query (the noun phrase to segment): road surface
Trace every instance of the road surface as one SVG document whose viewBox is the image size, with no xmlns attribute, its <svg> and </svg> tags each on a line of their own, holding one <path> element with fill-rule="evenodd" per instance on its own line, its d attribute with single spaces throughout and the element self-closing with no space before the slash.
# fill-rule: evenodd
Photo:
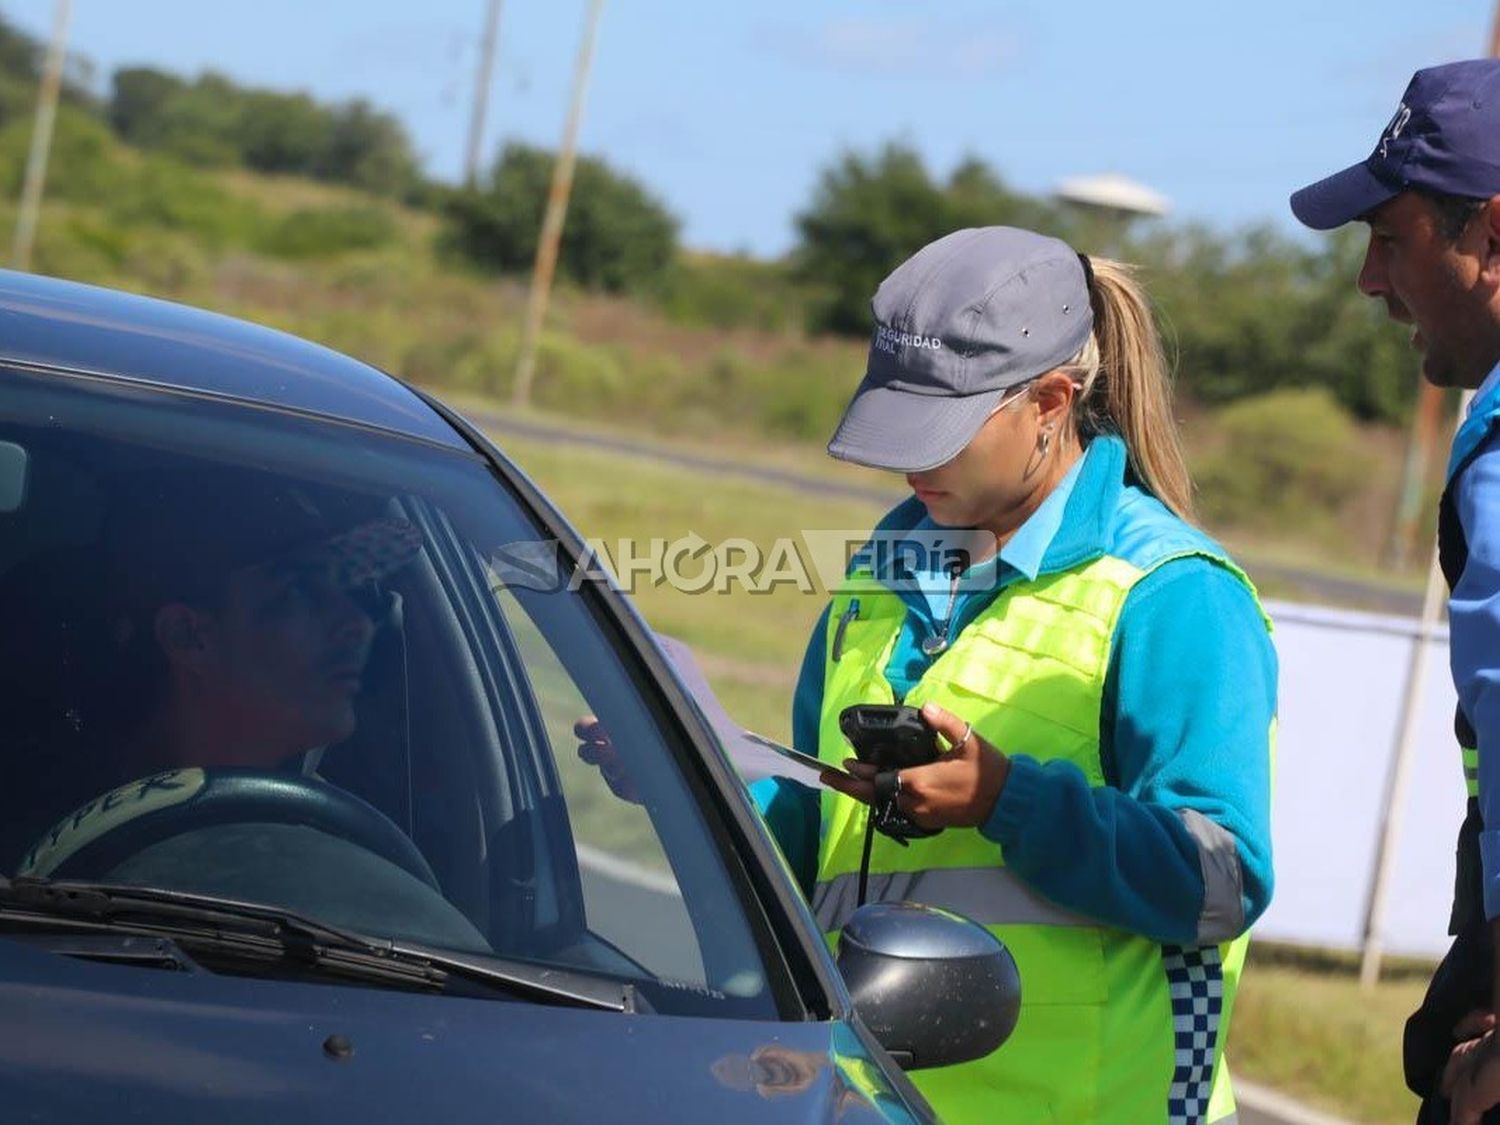
<svg viewBox="0 0 1500 1125">
<path fill-rule="evenodd" d="M 649 439 L 583 432 L 540 420 L 515 418 L 490 411 L 468 411 L 467 416 L 479 427 L 496 434 L 557 444 L 571 444 L 687 468 L 702 473 L 734 477 L 792 488 L 804 494 L 830 498 L 845 498 L 894 504 L 906 494 L 899 486 L 888 489 L 836 481 L 761 464 L 755 464 L 676 449 Z M 1417 616 L 1421 611 L 1422 594 L 1256 560 L 1240 559 L 1263 581 L 1275 581 L 1289 587 L 1298 599 L 1359 608 L 1375 612 Z"/>
</svg>

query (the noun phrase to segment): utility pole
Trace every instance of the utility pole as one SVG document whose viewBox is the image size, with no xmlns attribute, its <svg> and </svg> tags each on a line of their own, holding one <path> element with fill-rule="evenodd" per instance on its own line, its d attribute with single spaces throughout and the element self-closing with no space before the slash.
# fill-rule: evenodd
<svg viewBox="0 0 1500 1125">
<path fill-rule="evenodd" d="M 560 150 L 555 164 L 537 250 L 513 393 L 513 404 L 524 409 L 529 403 L 535 367 L 535 355 L 549 298 L 571 188 L 576 155 L 576 144 L 593 56 L 597 28 L 604 0 L 590 0 L 576 66 L 572 98 Z"/>
<path fill-rule="evenodd" d="M 1426 661 L 1445 606 L 1446 583 L 1434 550 L 1421 613 L 1412 641 L 1396 737 L 1383 797 L 1379 839 L 1367 897 L 1361 950 L 1360 983 L 1363 990 L 1371 991 L 1377 983 L 1384 950 L 1383 925 L 1389 878 L 1396 854 L 1411 759 L 1415 747 Z M 1460 421 L 1473 392 L 1465 393 L 1459 414 Z"/>
<path fill-rule="evenodd" d="M 1360 976 L 1361 988 L 1370 992 L 1378 981 L 1384 946 L 1383 923 L 1387 887 L 1401 823 L 1410 758 L 1415 747 L 1416 726 L 1427 650 L 1446 605 L 1445 582 L 1435 544 L 1430 560 L 1424 604 L 1412 644 L 1396 742 L 1384 792 L 1378 847 L 1368 893 L 1363 935 Z M 1442 391 L 1423 380 L 1412 439 L 1415 446 L 1419 431 L 1425 431 L 1426 446 L 1420 452 L 1418 491 L 1431 455 L 1432 436 L 1436 433 Z M 1496 1 L 1489 42 L 1489 57 L 1500 57 L 1500 0 Z M 1462 425 L 1475 392 L 1467 389 L 1460 397 L 1454 431 Z M 1407 472 L 1412 472 L 1413 452 L 1408 450 Z"/>
<path fill-rule="evenodd" d="M 71 13 L 71 0 L 55 0 L 53 29 L 39 86 L 37 109 L 13 240 L 12 265 L 19 270 L 29 269 L 39 214 L 66 52 L 66 43 Z"/>
<path fill-rule="evenodd" d="M 477 181 L 486 111 L 490 93 L 498 26 L 504 0 L 488 0 L 471 115 L 465 166 L 465 185 L 472 189 Z"/>
</svg>

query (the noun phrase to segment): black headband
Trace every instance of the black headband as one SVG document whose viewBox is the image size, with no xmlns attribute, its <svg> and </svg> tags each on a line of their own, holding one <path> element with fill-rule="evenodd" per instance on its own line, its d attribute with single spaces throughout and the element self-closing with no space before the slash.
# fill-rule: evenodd
<svg viewBox="0 0 1500 1125">
<path fill-rule="evenodd" d="M 1095 278 L 1092 264 L 1088 256 L 1083 253 L 1078 253 L 1078 258 L 1084 273 L 1087 288 L 1091 295 L 1095 287 Z"/>
</svg>

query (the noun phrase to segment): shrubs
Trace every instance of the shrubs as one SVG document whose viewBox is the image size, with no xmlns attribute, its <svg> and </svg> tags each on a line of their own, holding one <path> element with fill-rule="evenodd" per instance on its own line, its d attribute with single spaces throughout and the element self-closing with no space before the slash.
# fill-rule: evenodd
<svg viewBox="0 0 1500 1125">
<path fill-rule="evenodd" d="M 763 430 L 779 437 L 822 444 L 830 437 L 863 370 L 862 366 L 854 364 L 845 370 L 832 355 L 810 348 L 796 348 L 785 353 L 771 366 L 757 370 L 751 382 L 754 414 Z"/>
<path fill-rule="evenodd" d="M 657 282 L 676 252 L 677 221 L 640 182 L 593 157 L 580 157 L 577 164 L 558 260 L 558 274 L 590 289 L 617 292 L 644 290 Z M 453 192 L 445 207 L 448 218 L 445 247 L 480 268 L 503 272 L 529 271 L 534 260 L 552 173 L 554 154 L 532 146 L 514 143 L 507 145 L 481 190 Z"/>
<path fill-rule="evenodd" d="M 609 408 L 618 400 L 626 379 L 626 374 L 617 356 L 607 348 L 583 344 L 567 336 L 544 333 L 537 349 L 535 401 L 543 408 L 578 414 L 584 417 L 607 418 L 613 413 Z"/>
<path fill-rule="evenodd" d="M 1162 233 L 1156 241 L 1129 251 L 1149 266 L 1146 281 L 1176 344 L 1182 388 L 1204 404 L 1226 403 L 1286 387 L 1324 388 L 1356 418 L 1397 422 L 1404 418 L 1417 386 L 1416 365 L 1405 331 L 1389 322 L 1384 306 L 1358 292 L 1354 284 L 1365 249 L 1365 228 L 1353 224 L 1309 248 L 1269 229 L 1241 231 L 1230 237 L 1190 228 Z"/>
<path fill-rule="evenodd" d="M 78 110 L 65 106 L 59 114 L 49 168 L 38 267 L 81 279 L 99 279 L 128 260 L 149 260 L 151 248 L 164 241 L 189 240 L 200 253 L 247 249 L 274 257 L 305 260 L 379 248 L 394 241 L 398 229 L 390 207 L 374 200 L 280 212 L 227 188 L 219 176 L 160 153 L 139 153 L 118 142 L 101 122 Z M 0 190 L 8 200 L 19 196 L 30 133 L 30 122 L 18 121 L 0 128 Z"/>
<path fill-rule="evenodd" d="M 316 102 L 308 95 L 239 86 L 224 76 L 209 71 L 190 81 L 155 68 L 135 67 L 115 71 L 107 113 L 108 124 L 128 143 L 200 165 L 240 165 L 263 172 L 295 174 L 348 185 L 379 194 L 403 196 L 412 191 L 420 180 L 416 158 L 404 129 L 395 118 L 358 99 L 334 105 Z"/>
<path fill-rule="evenodd" d="M 269 224 L 257 240 L 259 249 L 274 256 L 293 259 L 327 257 L 354 251 L 374 249 L 389 243 L 396 235 L 395 224 L 389 211 L 377 205 L 355 205 L 342 207 L 298 209 Z"/>
<path fill-rule="evenodd" d="M 654 301 L 666 316 L 680 323 L 725 329 L 744 328 L 768 332 L 802 332 L 814 290 L 794 279 L 786 263 L 739 256 L 694 253 L 683 255 L 661 274 L 651 291 Z"/>
<path fill-rule="evenodd" d="M 64 199 L 75 202 L 98 203 L 108 199 L 125 164 L 125 154 L 104 126 L 84 112 L 64 105 L 57 113 L 49 159 L 46 185 L 48 198 Z M 8 201 L 19 198 L 32 134 L 32 120 L 17 116 L 0 129 L 0 190 Z"/>
<path fill-rule="evenodd" d="M 1366 488 L 1377 463 L 1356 426 L 1328 392 L 1319 388 L 1281 390 L 1231 404 L 1217 414 L 1218 444 L 1201 456 L 1195 472 L 1203 515 L 1212 525 L 1254 528 L 1294 528 L 1331 521 Z"/>
</svg>

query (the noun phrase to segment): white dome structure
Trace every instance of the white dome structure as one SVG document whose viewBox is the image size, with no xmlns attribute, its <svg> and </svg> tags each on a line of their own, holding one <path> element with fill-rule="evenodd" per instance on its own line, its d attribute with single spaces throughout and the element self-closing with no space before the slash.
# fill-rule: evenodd
<svg viewBox="0 0 1500 1125">
<path fill-rule="evenodd" d="M 1067 202 L 1110 210 L 1132 215 L 1160 217 L 1168 213 L 1171 205 L 1167 198 L 1149 188 L 1117 172 L 1090 176 L 1072 177 L 1061 182 L 1054 193 L 1058 198 Z"/>
</svg>

